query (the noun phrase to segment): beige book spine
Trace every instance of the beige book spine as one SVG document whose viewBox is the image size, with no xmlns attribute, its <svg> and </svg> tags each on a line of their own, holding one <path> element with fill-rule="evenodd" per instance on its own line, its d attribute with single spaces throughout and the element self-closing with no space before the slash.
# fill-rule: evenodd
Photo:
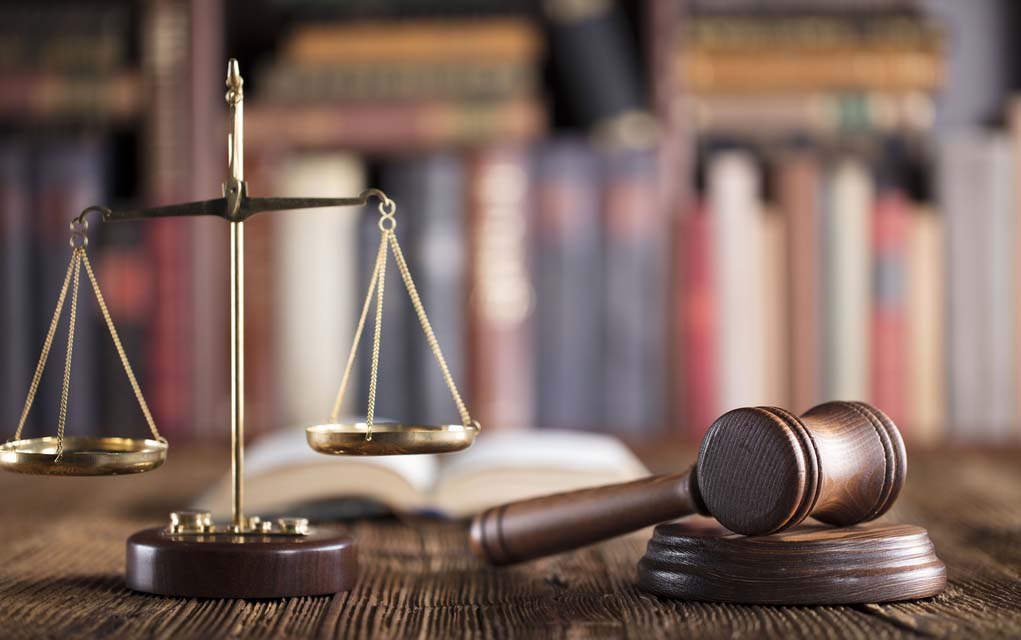
<svg viewBox="0 0 1021 640">
<path fill-rule="evenodd" d="M 819 172 L 817 158 L 810 152 L 794 151 L 781 158 L 777 183 L 777 200 L 785 218 L 787 238 L 787 294 L 790 307 L 789 318 L 788 358 L 791 402 L 790 406 L 797 411 L 804 411 L 823 399 L 822 376 L 822 276 L 819 266 L 821 262 L 819 210 L 821 206 L 819 195 Z"/>
<path fill-rule="evenodd" d="M 1013 295 L 1014 305 L 1012 317 L 1016 328 L 1021 322 L 1021 95 L 1013 95 L 1008 103 L 1007 123 L 1009 127 L 1011 144 L 1013 181 L 1014 246 L 1014 290 Z M 1016 377 L 1017 385 L 1014 396 L 1017 404 L 1015 414 L 1018 418 L 1013 426 L 1013 438 L 1021 441 L 1021 373 Z M 1015 330 L 1013 347 L 1015 367 L 1021 372 L 1021 330 Z"/>
<path fill-rule="evenodd" d="M 767 209 L 762 219 L 762 271 L 764 353 L 765 373 L 764 384 L 765 401 L 769 406 L 790 407 L 788 360 L 789 355 L 788 310 L 786 260 L 786 238 L 785 219 L 779 211 Z"/>
<path fill-rule="evenodd" d="M 944 350 L 945 345 L 943 279 L 943 238 L 942 219 L 927 206 L 918 205 L 912 213 L 907 242 L 907 294 L 908 352 L 907 413 L 910 430 L 916 444 L 934 445 L 944 436 L 946 376 Z"/>
</svg>

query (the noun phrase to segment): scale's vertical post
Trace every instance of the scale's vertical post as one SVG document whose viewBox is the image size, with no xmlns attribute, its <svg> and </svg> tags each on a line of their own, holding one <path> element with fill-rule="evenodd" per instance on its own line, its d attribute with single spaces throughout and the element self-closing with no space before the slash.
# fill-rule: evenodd
<svg viewBox="0 0 1021 640">
<path fill-rule="evenodd" d="M 232 219 L 230 223 L 230 259 L 231 381 L 232 509 L 233 527 L 238 531 L 244 530 L 243 487 L 244 424 L 244 222 Z M 232 116 L 232 131 L 229 138 L 229 158 L 230 176 L 224 190 L 231 218 L 237 213 L 244 187 L 243 162 L 243 83 L 236 58 L 228 62 L 226 99 Z"/>
</svg>

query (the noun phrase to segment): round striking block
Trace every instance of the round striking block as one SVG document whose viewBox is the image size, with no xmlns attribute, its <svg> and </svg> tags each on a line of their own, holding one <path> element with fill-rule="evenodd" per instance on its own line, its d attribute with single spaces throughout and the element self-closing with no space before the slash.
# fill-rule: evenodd
<svg viewBox="0 0 1021 640">
<path fill-rule="evenodd" d="M 312 527 L 308 536 L 294 537 L 246 535 L 242 538 L 231 534 L 189 535 L 168 534 L 160 527 L 135 532 L 127 541 L 126 585 L 133 590 L 169 596 L 225 598 L 273 598 L 331 594 L 351 589 L 356 582 L 358 573 L 357 551 L 353 539 L 335 528 Z"/>
<path fill-rule="evenodd" d="M 773 535 L 748 537 L 732 533 L 716 523 L 708 520 L 658 525 L 638 566 L 638 586 L 651 593 L 677 599 L 767 605 L 825 605 L 897 601 L 930 597 L 943 591 L 946 585 L 946 568 L 939 559 L 925 530 L 917 526 L 871 523 L 837 529 L 819 524 L 804 524 Z"/>
</svg>

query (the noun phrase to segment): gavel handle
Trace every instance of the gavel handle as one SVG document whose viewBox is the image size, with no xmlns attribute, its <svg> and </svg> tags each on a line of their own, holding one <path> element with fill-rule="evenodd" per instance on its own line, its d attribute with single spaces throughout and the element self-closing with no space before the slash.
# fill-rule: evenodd
<svg viewBox="0 0 1021 640">
<path fill-rule="evenodd" d="M 693 472 L 689 471 L 679 474 L 654 476 L 635 481 L 574 491 L 515 502 L 492 508 L 476 516 L 471 523 L 470 539 L 472 550 L 476 555 L 494 565 L 511 564 L 583 546 L 661 522 L 696 513 L 706 513 L 698 494 Z"/>
</svg>

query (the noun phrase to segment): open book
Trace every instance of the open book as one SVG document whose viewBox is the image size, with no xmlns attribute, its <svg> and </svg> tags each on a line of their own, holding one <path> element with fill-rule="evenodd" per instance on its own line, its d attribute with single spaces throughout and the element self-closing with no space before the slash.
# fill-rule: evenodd
<svg viewBox="0 0 1021 640">
<path fill-rule="evenodd" d="M 643 477 L 650 473 L 631 451 L 614 437 L 584 432 L 541 430 L 481 433 L 473 447 L 454 454 L 365 457 L 330 456 L 316 453 L 307 446 L 303 429 L 286 429 L 264 436 L 247 449 L 245 459 L 245 512 L 265 516 L 294 515 L 357 514 L 359 510 L 328 508 L 340 504 L 377 504 L 398 513 L 431 513 L 454 517 L 470 516 L 486 508 L 512 500 Z M 217 519 L 230 518 L 230 479 L 228 475 L 207 494 L 195 501 L 194 506 L 211 510 Z"/>
</svg>

